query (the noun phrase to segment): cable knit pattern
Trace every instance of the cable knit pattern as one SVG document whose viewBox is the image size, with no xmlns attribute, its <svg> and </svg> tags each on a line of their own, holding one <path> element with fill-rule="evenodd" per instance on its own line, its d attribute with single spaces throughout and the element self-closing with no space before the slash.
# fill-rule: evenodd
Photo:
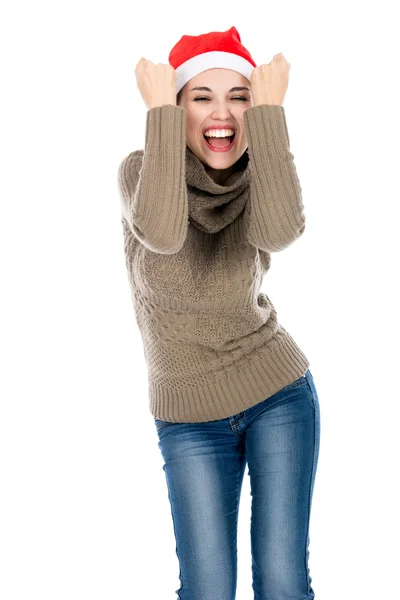
<svg viewBox="0 0 400 600">
<path fill-rule="evenodd" d="M 207 173 L 203 164 L 186 145 L 186 108 L 172 105 L 164 105 L 147 111 L 145 148 L 130 153 L 120 164 L 118 172 L 125 259 L 137 324 L 141 334 L 148 371 L 149 410 L 155 418 L 172 422 L 202 422 L 220 419 L 236 414 L 266 399 L 304 374 L 310 365 L 308 359 L 287 331 L 279 324 L 275 308 L 266 293 L 259 293 L 263 278 L 270 266 L 271 254 L 289 246 L 304 232 L 305 222 L 300 186 L 290 148 L 283 106 L 263 105 L 251 107 L 243 115 L 249 147 L 237 162 L 235 170 L 223 185 L 216 184 Z"/>
</svg>

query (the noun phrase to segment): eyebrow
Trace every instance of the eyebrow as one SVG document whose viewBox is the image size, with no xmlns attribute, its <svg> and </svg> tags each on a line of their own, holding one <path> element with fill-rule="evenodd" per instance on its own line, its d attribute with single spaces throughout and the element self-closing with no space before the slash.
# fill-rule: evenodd
<svg viewBox="0 0 400 600">
<path fill-rule="evenodd" d="M 195 90 L 199 91 L 203 91 L 212 92 L 212 90 L 208 87 L 203 86 L 201 87 L 195 87 L 190 90 L 191 91 L 195 91 Z M 235 92 L 239 91 L 246 90 L 250 91 L 250 89 L 246 87 L 234 87 L 230 89 L 229 92 Z"/>
</svg>

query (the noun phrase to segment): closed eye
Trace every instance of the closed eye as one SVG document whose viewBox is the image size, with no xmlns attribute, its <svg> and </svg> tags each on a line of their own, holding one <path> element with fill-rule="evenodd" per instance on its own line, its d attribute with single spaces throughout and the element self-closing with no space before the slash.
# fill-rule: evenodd
<svg viewBox="0 0 400 600">
<path fill-rule="evenodd" d="M 249 100 L 245 97 L 234 97 L 236 98 L 232 98 L 232 100 L 239 100 L 245 101 Z M 198 97 L 194 99 L 194 101 L 203 100 L 210 100 L 209 98 L 205 97 Z"/>
</svg>

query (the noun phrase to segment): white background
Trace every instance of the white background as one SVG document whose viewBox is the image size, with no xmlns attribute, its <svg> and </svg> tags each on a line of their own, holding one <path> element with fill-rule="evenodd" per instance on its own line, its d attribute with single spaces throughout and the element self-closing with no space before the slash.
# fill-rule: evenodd
<svg viewBox="0 0 400 600">
<path fill-rule="evenodd" d="M 148 405 L 146 364 L 133 310 L 124 260 L 117 168 L 127 153 L 144 147 L 146 108 L 136 86 L 134 69 L 141 56 L 167 64 L 169 51 L 182 35 L 228 30 L 234 24 L 257 64 L 267 63 L 281 51 L 291 64 L 289 89 L 284 103 L 292 151 L 302 188 L 306 219 L 306 233 L 286 251 L 272 255 L 272 265 L 262 287 L 274 303 L 279 319 L 309 358 L 321 408 L 321 445 L 313 499 L 309 567 L 317 600 L 394 599 L 398 593 L 399 481 L 399 259 L 398 241 L 399 151 L 398 21 L 394 18 L 395 3 L 327 2 L 166 2 L 11 2 L 1 15 L 1 187 L 0 242 L 1 246 L 0 591 L 1 600 L 137 600 L 176 600 L 179 569 L 169 502 L 156 431 Z M 251 600 L 250 491 L 246 467 L 240 507 L 237 600 Z"/>
</svg>

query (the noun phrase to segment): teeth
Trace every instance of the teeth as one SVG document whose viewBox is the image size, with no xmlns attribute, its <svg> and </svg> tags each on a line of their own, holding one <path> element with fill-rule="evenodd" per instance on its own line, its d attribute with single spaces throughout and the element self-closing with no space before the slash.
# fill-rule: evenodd
<svg viewBox="0 0 400 600">
<path fill-rule="evenodd" d="M 205 136 L 210 137 L 229 137 L 233 135 L 234 135 L 234 131 L 231 129 L 223 129 L 219 130 L 209 130 L 204 133 Z"/>
</svg>

